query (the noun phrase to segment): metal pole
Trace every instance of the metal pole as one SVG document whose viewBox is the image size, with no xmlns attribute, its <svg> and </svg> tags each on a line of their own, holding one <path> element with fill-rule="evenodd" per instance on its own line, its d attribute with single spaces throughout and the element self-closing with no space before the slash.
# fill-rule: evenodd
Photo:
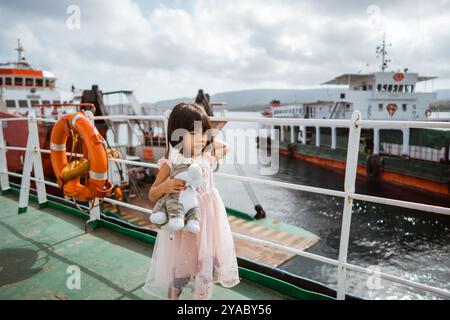
<svg viewBox="0 0 450 320">
<path fill-rule="evenodd" d="M 99 198 L 96 198 L 93 200 L 92 207 L 89 211 L 89 214 L 90 218 L 85 223 L 85 233 L 87 233 L 88 229 L 88 227 L 91 223 L 101 219 L 101 213 L 100 209 Z M 93 225 L 94 230 L 96 226 L 97 225 Z"/>
<path fill-rule="evenodd" d="M 4 191 L 9 189 L 10 188 L 9 179 L 7 166 L 7 162 L 5 144 L 3 132 L 3 123 L 0 119 L 0 182 L 1 190 Z"/>
<path fill-rule="evenodd" d="M 374 128 L 373 131 L 373 154 L 378 155 L 380 150 L 380 129 L 378 128 Z"/>
<path fill-rule="evenodd" d="M 337 127 L 333 126 L 331 128 L 331 149 L 336 149 L 336 141 L 337 139 L 336 134 L 337 134 L 336 132 L 336 128 Z"/>
<path fill-rule="evenodd" d="M 403 130 L 402 128 L 403 137 L 402 146 L 402 150 L 401 155 L 404 156 L 409 156 L 409 147 L 410 129 L 408 128 L 404 128 Z"/>
<path fill-rule="evenodd" d="M 320 147 L 320 127 L 318 126 L 316 126 L 316 147 Z"/>
<path fill-rule="evenodd" d="M 358 124 L 361 117 L 360 111 L 356 110 L 352 115 L 348 142 L 347 157 L 344 188 L 345 196 L 340 239 L 338 275 L 337 283 L 338 287 L 337 296 L 338 300 L 345 300 L 346 284 L 346 268 L 348 248 L 349 241 L 351 220 L 353 200 L 353 196 L 355 192 L 355 185 L 357 170 L 361 126 Z"/>
<path fill-rule="evenodd" d="M 28 120 L 28 131 L 27 150 L 25 154 L 25 158 L 23 168 L 19 202 L 19 213 L 26 212 L 28 204 L 31 173 L 34 169 L 34 175 L 36 179 L 36 185 L 38 196 L 38 201 L 40 206 L 44 205 L 47 201 L 46 191 L 40 151 L 39 136 L 37 121 L 34 116 L 30 116 Z"/>
</svg>

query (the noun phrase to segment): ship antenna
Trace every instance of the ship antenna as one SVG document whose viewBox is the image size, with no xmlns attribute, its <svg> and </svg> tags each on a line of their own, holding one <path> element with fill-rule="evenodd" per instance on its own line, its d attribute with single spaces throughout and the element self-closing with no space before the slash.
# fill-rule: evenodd
<svg viewBox="0 0 450 320">
<path fill-rule="evenodd" d="M 390 43 L 386 45 L 386 35 L 384 32 L 383 35 L 382 44 L 378 46 L 377 46 L 376 50 L 377 56 L 378 59 L 381 56 L 382 61 L 381 66 L 381 70 L 384 72 L 388 67 L 388 63 L 392 61 L 391 60 L 386 58 L 388 51 L 387 53 L 386 47 L 390 47 L 391 45 L 391 43 Z"/>
<path fill-rule="evenodd" d="M 17 63 L 19 63 L 23 62 L 24 59 L 22 54 L 23 54 L 24 50 L 25 51 L 22 46 L 20 42 L 20 39 L 17 39 L 18 46 L 14 49 L 18 52 L 18 59 Z"/>
</svg>

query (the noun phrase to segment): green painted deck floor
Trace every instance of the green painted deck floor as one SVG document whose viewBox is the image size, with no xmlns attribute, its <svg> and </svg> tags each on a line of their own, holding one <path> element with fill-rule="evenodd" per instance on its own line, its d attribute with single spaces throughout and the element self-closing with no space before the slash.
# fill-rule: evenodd
<svg viewBox="0 0 450 320">
<path fill-rule="evenodd" d="M 18 214 L 17 195 L 0 195 L 0 299 L 158 299 L 142 291 L 142 287 L 151 262 L 152 246 L 118 234 L 105 228 L 100 228 L 84 234 L 84 220 L 52 208 L 38 209 L 36 204 L 31 202 L 26 213 Z M 277 292 L 241 278 L 241 282 L 230 290 L 215 284 L 213 299 L 289 299 Z M 67 283 L 72 274 L 70 266 L 78 266 L 81 272 L 80 289 L 69 289 Z"/>
</svg>

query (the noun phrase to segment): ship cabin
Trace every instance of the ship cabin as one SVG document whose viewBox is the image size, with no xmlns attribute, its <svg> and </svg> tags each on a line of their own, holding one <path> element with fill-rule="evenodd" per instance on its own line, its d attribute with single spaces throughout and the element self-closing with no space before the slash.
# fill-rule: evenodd
<svg viewBox="0 0 450 320">
<path fill-rule="evenodd" d="M 0 63 L 0 111 L 8 113 L 26 115 L 24 114 L 36 113 L 34 106 L 39 104 L 64 103 L 73 101 L 74 97 L 75 88 L 68 90 L 61 90 L 56 87 L 56 77 L 52 72 L 35 68 L 29 63 L 25 59 L 22 54 L 24 50 L 18 40 L 18 46 L 15 50 L 19 53 L 16 61 Z M 46 113 L 51 114 L 52 110 L 48 110 Z"/>
<path fill-rule="evenodd" d="M 389 72 L 385 71 L 366 74 L 344 74 L 321 84 L 323 85 L 332 86 L 334 90 L 330 90 L 329 98 L 336 103 L 336 108 L 329 112 L 327 116 L 323 114 L 322 118 L 346 119 L 350 119 L 352 111 L 356 109 L 360 110 L 364 119 L 379 120 L 428 120 L 431 115 L 430 104 L 437 99 L 437 93 L 432 91 L 433 85 L 433 81 L 437 77 L 425 76 L 420 76 L 416 73 L 409 73 L 406 69 L 402 72 L 398 71 L 393 71 Z M 348 87 L 342 89 L 342 85 Z M 419 90 L 418 86 L 425 90 Z"/>
<path fill-rule="evenodd" d="M 41 103 L 45 104 L 62 102 L 53 92 L 55 88 L 56 78 L 51 72 L 47 71 L 31 69 L 32 68 L 0 68 L 0 91 L 3 102 L 8 110 L 15 109 L 24 110 Z M 48 99 L 45 98 L 47 95 Z"/>
</svg>

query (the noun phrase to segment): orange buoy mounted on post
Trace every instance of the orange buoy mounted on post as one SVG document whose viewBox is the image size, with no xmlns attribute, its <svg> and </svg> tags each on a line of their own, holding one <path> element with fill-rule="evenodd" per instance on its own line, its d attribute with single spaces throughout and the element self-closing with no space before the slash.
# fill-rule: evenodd
<svg viewBox="0 0 450 320">
<path fill-rule="evenodd" d="M 50 147 L 51 151 L 51 162 L 59 185 L 63 190 L 64 195 L 74 198 L 76 200 L 85 202 L 93 200 L 95 198 L 102 198 L 107 196 L 111 193 L 112 185 L 108 179 L 108 158 L 104 140 L 93 123 L 85 111 L 81 111 L 66 115 L 59 119 L 52 130 Z M 83 144 L 83 159 L 68 162 L 66 150 L 66 142 L 71 132 L 82 138 Z M 84 175 L 88 175 L 82 185 L 80 177 Z M 73 139 L 78 140 L 74 135 Z M 72 152 L 76 151 L 72 148 Z"/>
</svg>

